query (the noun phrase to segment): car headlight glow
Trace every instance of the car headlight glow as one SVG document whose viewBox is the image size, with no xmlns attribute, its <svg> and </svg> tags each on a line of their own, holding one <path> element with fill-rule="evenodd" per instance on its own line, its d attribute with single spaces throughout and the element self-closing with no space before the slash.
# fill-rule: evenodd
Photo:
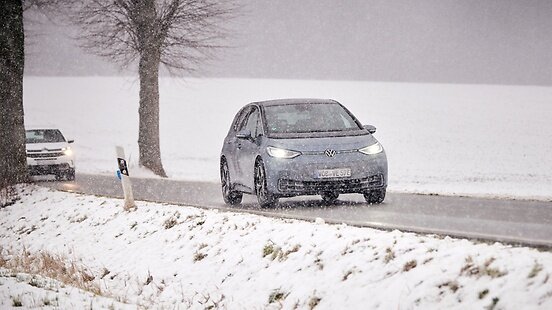
<svg viewBox="0 0 552 310">
<path fill-rule="evenodd" d="M 302 154 L 300 152 L 283 149 L 269 146 L 268 145 L 267 150 L 268 154 L 273 157 L 278 158 L 282 158 L 289 159 L 294 158 Z"/>
<path fill-rule="evenodd" d="M 65 155 L 70 156 L 74 153 L 73 152 L 71 148 L 72 147 L 65 147 L 61 149 L 63 150 L 62 151 Z"/>
<path fill-rule="evenodd" d="M 382 152 L 383 150 L 383 148 L 379 142 L 376 142 L 376 143 L 358 150 L 360 152 L 364 154 L 371 155 L 377 154 Z"/>
</svg>

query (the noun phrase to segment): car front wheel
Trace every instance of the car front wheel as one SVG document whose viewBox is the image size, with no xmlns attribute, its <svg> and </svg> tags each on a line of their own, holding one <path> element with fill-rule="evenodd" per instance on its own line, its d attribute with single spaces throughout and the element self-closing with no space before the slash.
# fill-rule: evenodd
<svg viewBox="0 0 552 310">
<path fill-rule="evenodd" d="M 223 199 L 226 204 L 232 205 L 236 205 L 241 203 L 243 195 L 242 193 L 232 190 L 230 179 L 229 170 L 226 161 L 221 161 L 221 179 L 222 191 Z"/>
<path fill-rule="evenodd" d="M 367 193 L 364 193 L 364 197 L 367 203 L 372 204 L 379 204 L 383 202 L 385 198 L 386 194 L 386 189 L 384 188 L 385 189 L 373 190 Z"/>
<path fill-rule="evenodd" d="M 69 181 L 74 181 L 75 179 L 75 170 L 73 167 L 72 169 L 68 169 L 70 170 L 66 173 L 66 179 Z"/>
<path fill-rule="evenodd" d="M 265 169 L 262 160 L 259 160 L 255 166 L 254 176 L 255 192 L 259 203 L 261 207 L 272 207 L 278 202 L 278 198 L 274 194 L 270 193 L 267 187 L 267 183 Z"/>
</svg>

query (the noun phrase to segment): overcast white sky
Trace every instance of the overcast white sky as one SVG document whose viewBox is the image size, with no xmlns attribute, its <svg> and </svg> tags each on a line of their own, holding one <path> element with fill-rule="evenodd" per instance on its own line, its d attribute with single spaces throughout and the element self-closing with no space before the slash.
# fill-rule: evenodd
<svg viewBox="0 0 552 310">
<path fill-rule="evenodd" d="M 419 1 L 397 0 L 354 0 L 344 1 L 322 0 L 241 0 L 244 4 L 240 17 L 234 21 L 234 35 L 227 42 L 232 47 L 219 52 L 219 60 L 202 68 L 199 73 L 204 76 L 273 78 L 328 79 L 423 82 L 552 85 L 552 1 L 546 0 L 425 0 Z M 116 66 L 82 52 L 70 38 L 71 32 L 65 27 L 57 27 L 47 23 L 27 22 L 29 40 L 26 73 L 30 75 L 109 75 L 120 74 Z"/>
</svg>

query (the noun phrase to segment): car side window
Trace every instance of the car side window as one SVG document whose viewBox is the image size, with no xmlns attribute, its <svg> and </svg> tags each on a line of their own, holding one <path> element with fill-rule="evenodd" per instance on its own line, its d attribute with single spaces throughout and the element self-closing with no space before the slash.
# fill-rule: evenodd
<svg viewBox="0 0 552 310">
<path fill-rule="evenodd" d="M 242 110 L 236 120 L 236 122 L 234 126 L 234 130 L 237 132 L 243 129 L 244 129 L 246 122 L 250 113 L 251 109 L 252 108 L 248 107 Z"/>
<path fill-rule="evenodd" d="M 258 133 L 259 133 L 258 129 L 259 117 L 259 113 L 257 109 L 255 108 L 249 115 L 246 127 L 245 128 L 250 131 L 253 138 L 257 137 Z"/>
</svg>

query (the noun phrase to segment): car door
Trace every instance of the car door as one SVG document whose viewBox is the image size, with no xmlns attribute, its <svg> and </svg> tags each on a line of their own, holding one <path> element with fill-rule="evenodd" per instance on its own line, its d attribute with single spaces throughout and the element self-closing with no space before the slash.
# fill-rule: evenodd
<svg viewBox="0 0 552 310">
<path fill-rule="evenodd" d="M 242 184 L 252 191 L 254 187 L 254 166 L 260 143 L 261 135 L 259 123 L 260 123 L 260 114 L 257 107 L 253 107 L 247 118 L 243 128 L 240 130 L 245 130 L 251 133 L 251 139 L 240 139 L 239 147 L 237 148 L 238 168 L 240 172 L 241 179 L 240 182 Z"/>
<path fill-rule="evenodd" d="M 238 160 L 239 156 L 238 151 L 241 148 L 242 140 L 236 137 L 237 133 L 245 127 L 248 117 L 251 111 L 251 106 L 247 106 L 238 112 L 238 113 L 226 140 L 227 156 L 227 162 L 229 167 L 230 175 L 233 184 L 237 184 L 242 185 L 242 179 L 241 172 L 239 169 Z"/>
</svg>

